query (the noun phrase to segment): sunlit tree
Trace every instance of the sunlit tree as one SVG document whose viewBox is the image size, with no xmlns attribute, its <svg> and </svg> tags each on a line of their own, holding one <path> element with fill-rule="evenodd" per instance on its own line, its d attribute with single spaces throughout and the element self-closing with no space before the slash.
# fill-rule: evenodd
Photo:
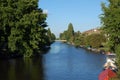
<svg viewBox="0 0 120 80">
<path fill-rule="evenodd" d="M 120 68 L 120 0 L 108 0 L 109 4 L 107 5 L 104 4 L 106 3 L 102 3 L 102 7 L 103 13 L 101 16 L 101 20 L 103 25 L 103 30 L 105 31 L 109 38 L 108 43 L 109 47 L 113 52 L 117 53 L 117 58 L 118 56 L 117 61 Z M 118 72 L 120 73 L 120 71 Z M 120 74 L 119 75 L 120 78 Z"/>
<path fill-rule="evenodd" d="M 94 48 L 100 48 L 98 47 L 103 46 L 103 44 L 101 44 L 106 42 L 106 37 L 102 34 L 92 34 L 87 36 L 86 36 L 85 40 L 86 38 L 86 45 L 89 45 Z"/>
<path fill-rule="evenodd" d="M 57 38 L 55 36 L 54 33 L 51 32 L 50 28 L 48 28 L 47 35 L 49 37 L 49 41 L 52 42 Z"/>
<path fill-rule="evenodd" d="M 106 33 L 109 37 L 109 41 L 110 49 L 113 51 L 115 51 L 115 47 L 119 44 L 120 44 L 120 34 L 119 36 L 120 32 L 120 0 L 107 0 L 109 1 L 109 5 L 106 6 L 103 2 L 102 4 L 102 6 L 103 14 L 101 16 L 101 21 L 103 25 L 103 28 Z"/>
<path fill-rule="evenodd" d="M 17 51 L 20 54 L 24 54 L 24 56 L 29 57 L 33 55 L 33 53 L 34 53 L 40 50 L 47 45 L 48 41 L 48 38 L 46 34 L 47 30 L 45 28 L 47 25 L 47 23 L 45 22 L 47 15 L 43 13 L 42 9 L 38 8 L 38 0 L 1 0 L 0 3 L 0 31 L 1 29 L 0 40 L 1 40 L 5 43 L 1 45 L 7 45 L 6 47 L 7 51 L 9 51 L 13 53 Z"/>
</svg>

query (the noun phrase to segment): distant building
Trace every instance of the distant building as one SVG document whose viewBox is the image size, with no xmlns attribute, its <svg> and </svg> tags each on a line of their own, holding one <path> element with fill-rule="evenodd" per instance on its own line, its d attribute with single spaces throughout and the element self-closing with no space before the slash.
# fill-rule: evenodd
<svg viewBox="0 0 120 80">
<path fill-rule="evenodd" d="M 93 28 L 95 29 L 88 30 L 82 33 L 83 34 L 87 35 L 96 34 L 94 33 L 100 34 L 100 32 L 101 32 L 99 28 Z"/>
</svg>

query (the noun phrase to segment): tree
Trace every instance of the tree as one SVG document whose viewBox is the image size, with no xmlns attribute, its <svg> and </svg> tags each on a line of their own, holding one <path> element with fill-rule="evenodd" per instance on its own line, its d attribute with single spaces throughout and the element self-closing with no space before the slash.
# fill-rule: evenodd
<svg viewBox="0 0 120 80">
<path fill-rule="evenodd" d="M 72 23 L 69 23 L 68 28 L 67 30 L 60 34 L 60 39 L 64 39 L 71 43 L 73 43 L 74 39 L 74 31 Z"/>
<path fill-rule="evenodd" d="M 51 32 L 50 28 L 48 28 L 47 35 L 49 37 L 49 41 L 52 42 L 56 39 L 55 35 Z"/>
<path fill-rule="evenodd" d="M 69 39 L 67 39 L 69 42 L 73 42 L 74 38 L 74 31 L 72 23 L 69 23 L 67 33 L 67 38 Z"/>
<path fill-rule="evenodd" d="M 69 39 L 68 38 L 67 34 L 67 30 L 62 33 L 60 33 L 60 39 L 65 40 Z"/>
<path fill-rule="evenodd" d="M 88 35 L 86 38 L 87 42 L 86 40 L 86 45 L 92 46 L 94 48 L 100 48 L 98 47 L 103 46 L 102 43 L 105 42 L 106 42 L 106 37 L 102 34 L 90 34 L 92 35 Z"/>
<path fill-rule="evenodd" d="M 51 35 L 52 40 L 54 41 L 56 38 L 55 34 L 53 32 Z"/>
<path fill-rule="evenodd" d="M 82 36 L 80 31 L 78 31 L 74 33 L 74 45 L 76 46 L 80 46 L 82 43 L 81 39 L 82 41 Z"/>
<path fill-rule="evenodd" d="M 111 46 L 109 46 L 111 50 L 115 52 L 115 48 L 119 43 L 120 45 L 120 34 L 119 36 L 120 32 L 120 0 L 109 0 L 109 5 L 107 6 L 106 7 L 104 3 L 102 3 L 102 7 L 103 13 L 101 16 L 101 21 L 103 25 L 103 28 L 106 33 L 109 37 L 109 45 Z"/>
<path fill-rule="evenodd" d="M 44 28 L 47 27 L 47 23 L 45 22 L 47 15 L 43 13 L 42 9 L 38 9 L 38 0 L 1 0 L 0 3 L 1 4 L 0 9 L 1 16 L 0 17 L 0 22 L 1 20 L 0 26 L 1 26 L 0 30 L 2 30 L 4 36 L 2 36 L 4 40 L 5 44 L 7 44 L 6 50 L 7 49 L 13 53 L 17 51 L 19 54 L 23 54 L 24 56 L 29 57 L 43 49 L 47 44 L 48 46 L 48 36 L 46 34 L 47 30 Z"/>
<path fill-rule="evenodd" d="M 103 4 L 102 2 L 102 7 L 103 13 L 101 17 L 101 19 L 103 26 L 103 30 L 105 31 L 109 38 L 108 42 L 109 44 L 109 48 L 114 52 L 117 54 L 117 62 L 119 66 L 118 66 L 120 69 L 120 63 L 119 65 L 120 61 L 120 0 L 108 0 L 109 3 L 107 7 L 104 2 Z M 120 78 L 120 74 L 119 75 L 119 80 Z M 120 71 L 118 72 L 120 73 Z"/>
<path fill-rule="evenodd" d="M 0 3 L 0 16 L 1 14 L 0 19 L 0 44 L 1 48 L 5 48 L 8 49 L 7 42 L 8 44 L 8 36 L 10 35 L 11 31 L 11 27 L 15 26 L 14 22 L 15 24 L 15 20 L 14 13 L 12 13 L 16 11 L 14 10 L 15 8 L 16 1 L 10 0 L 1 0 Z"/>
</svg>

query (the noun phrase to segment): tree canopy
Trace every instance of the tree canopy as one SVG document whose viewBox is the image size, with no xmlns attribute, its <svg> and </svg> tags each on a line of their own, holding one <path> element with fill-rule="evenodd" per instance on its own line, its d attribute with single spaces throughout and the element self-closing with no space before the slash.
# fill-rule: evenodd
<svg viewBox="0 0 120 80">
<path fill-rule="evenodd" d="M 6 50 L 13 53 L 17 51 L 19 54 L 23 54 L 24 56 L 29 57 L 43 49 L 43 47 L 45 47 L 49 42 L 47 34 L 46 36 L 47 30 L 44 28 L 47 27 L 47 23 L 45 22 L 47 15 L 45 14 L 43 14 L 43 10 L 40 8 L 38 8 L 38 0 L 1 0 L 0 3 L 0 36 L 0 46 L 1 48 L 5 47 Z"/>
<path fill-rule="evenodd" d="M 68 41 L 69 42 L 73 42 L 74 38 L 74 31 L 72 23 L 69 23 L 68 28 L 67 30 L 60 34 L 60 39 L 64 39 Z"/>
<path fill-rule="evenodd" d="M 74 44 L 76 46 L 91 46 L 93 48 L 98 48 L 104 45 L 102 44 L 106 42 L 106 38 L 105 35 L 100 32 L 100 29 L 98 29 L 98 33 L 93 31 L 89 33 L 92 33 L 90 35 L 83 33 L 82 33 L 79 31 L 75 32 L 74 29 L 73 25 L 72 24 L 71 22 L 68 26 L 68 29 L 64 31 L 64 32 L 60 34 L 60 39 L 64 39 L 68 41 L 70 43 Z"/>
<path fill-rule="evenodd" d="M 109 4 L 107 5 L 104 4 L 106 3 L 102 3 L 102 7 L 103 13 L 101 16 L 101 20 L 103 25 L 103 29 L 106 34 L 107 34 L 108 38 L 108 43 L 110 50 L 116 53 L 117 55 L 117 61 L 119 69 L 120 69 L 120 63 L 119 65 L 120 61 L 120 0 L 108 0 Z M 120 78 L 120 70 L 119 72 L 119 80 Z"/>
<path fill-rule="evenodd" d="M 89 35 L 85 37 L 85 42 L 86 40 L 85 44 L 90 46 L 94 48 L 99 48 L 99 47 L 104 45 L 102 43 L 106 42 L 106 36 L 105 38 L 104 34 L 97 34 L 99 33 L 95 34 L 96 33 Z"/>
<path fill-rule="evenodd" d="M 56 35 L 55 37 L 54 33 L 51 32 L 50 28 L 48 28 L 47 35 L 49 37 L 49 41 L 52 42 L 56 39 Z"/>
<path fill-rule="evenodd" d="M 102 7 L 103 13 L 101 16 L 101 21 L 103 25 L 103 28 L 105 32 L 109 37 L 109 45 L 111 46 L 109 46 L 112 51 L 115 51 L 115 47 L 119 44 L 120 44 L 120 34 L 119 36 L 120 32 L 120 0 L 107 0 L 109 1 L 109 5 L 106 6 L 105 3 L 102 3 Z"/>
</svg>

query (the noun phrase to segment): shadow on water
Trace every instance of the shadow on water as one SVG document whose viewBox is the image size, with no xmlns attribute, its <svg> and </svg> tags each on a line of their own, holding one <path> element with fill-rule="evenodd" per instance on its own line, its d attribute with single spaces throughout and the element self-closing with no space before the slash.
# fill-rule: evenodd
<svg viewBox="0 0 120 80">
<path fill-rule="evenodd" d="M 40 58 L 24 58 L 26 59 L 22 58 L 15 59 L 5 60 L 1 60 L 0 63 L 0 80 L 43 80 L 43 72 L 42 61 L 42 57 L 38 57 Z"/>
<path fill-rule="evenodd" d="M 100 54 L 95 54 L 91 52 L 89 52 L 81 48 L 76 48 L 73 46 L 64 43 L 58 42 L 56 42 L 51 45 L 51 49 L 45 54 L 36 58 L 37 57 L 31 58 L 21 58 L 5 60 L 0 60 L 0 80 L 97 80 L 98 76 L 102 69 L 102 67 L 105 61 L 105 56 Z"/>
</svg>

